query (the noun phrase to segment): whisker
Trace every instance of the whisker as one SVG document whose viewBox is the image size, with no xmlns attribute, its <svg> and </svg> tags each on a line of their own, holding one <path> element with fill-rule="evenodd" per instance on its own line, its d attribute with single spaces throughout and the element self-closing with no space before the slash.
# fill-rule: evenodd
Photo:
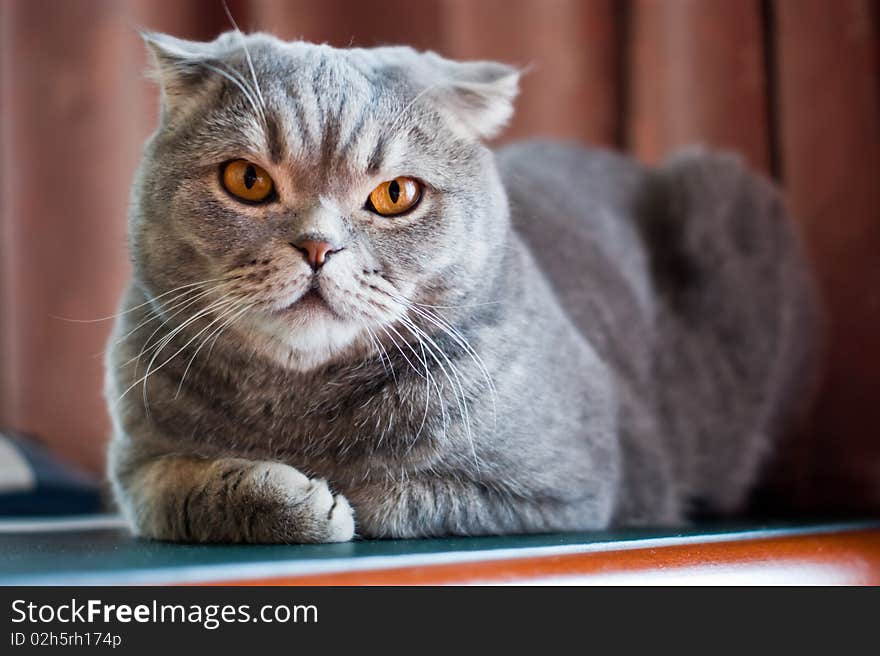
<svg viewBox="0 0 880 656">
<path fill-rule="evenodd" d="M 171 305 L 157 308 L 150 312 L 147 318 L 132 329 L 117 339 L 114 343 L 121 343 L 140 329 L 162 316 L 163 312 L 165 313 L 180 309 L 184 309 L 197 301 L 201 298 L 217 290 L 221 286 L 217 286 L 207 290 L 203 290 L 199 288 L 191 290 L 175 297 L 170 301 Z M 180 312 L 176 312 L 167 318 L 160 326 L 165 324 L 168 320 Z"/>
<path fill-rule="evenodd" d="M 361 283 L 381 293 L 403 310 L 403 316 L 398 317 L 398 321 L 412 334 L 422 351 L 423 356 L 420 360 L 409 342 L 391 326 L 398 338 L 402 340 L 425 368 L 427 376 L 416 368 L 387 330 L 383 329 L 412 369 L 426 380 L 428 395 L 425 400 L 427 404 L 432 381 L 436 385 L 441 403 L 445 433 L 446 429 L 445 407 L 439 385 L 430 374 L 430 369 L 427 365 L 428 355 L 433 360 L 451 387 L 463 421 L 465 433 L 469 443 L 475 466 L 479 469 L 480 463 L 476 451 L 471 423 L 470 410 L 461 372 L 440 345 L 426 332 L 420 328 L 411 317 L 406 314 L 411 310 L 416 317 L 426 322 L 444 334 L 472 360 L 486 381 L 492 405 L 493 423 L 497 429 L 496 389 L 494 383 L 483 360 L 462 334 L 444 319 L 431 310 L 443 307 L 412 302 L 398 292 L 390 280 L 384 279 L 394 292 L 388 291 L 358 276 Z M 380 304 L 380 309 L 391 311 Z"/>
<path fill-rule="evenodd" d="M 236 316 L 232 323 L 225 324 L 217 335 L 215 335 L 207 353 L 205 359 L 206 362 L 210 360 L 211 353 L 213 352 L 214 347 L 222 333 L 229 327 L 240 317 Z M 259 303 L 253 303 L 246 308 L 249 310 Z"/>
<path fill-rule="evenodd" d="M 264 124 L 266 119 L 262 111 L 249 91 L 247 90 L 246 85 L 240 77 L 230 69 L 224 70 L 206 62 L 201 62 L 201 65 L 218 74 L 230 81 L 239 89 L 248 101 L 255 113 L 262 118 Z"/>
<path fill-rule="evenodd" d="M 255 305 L 255 303 L 250 303 L 243 306 L 240 304 L 236 304 L 230 309 L 221 313 L 217 320 L 232 316 L 206 337 L 196 349 L 186 366 L 180 380 L 174 399 L 178 398 L 187 374 L 190 368 L 201 350 L 215 335 L 219 336 L 219 333 L 227 327 L 249 309 Z"/>
<path fill-rule="evenodd" d="M 420 338 L 417 339 L 422 353 L 422 362 L 425 369 L 426 389 L 425 408 L 421 423 L 412 441 L 407 453 L 411 450 L 412 447 L 418 440 L 426 423 L 430 404 L 430 392 L 432 383 L 437 388 L 438 396 L 440 400 L 441 413 L 445 437 L 446 431 L 446 423 L 445 408 L 443 402 L 441 391 L 429 369 L 425 352 L 424 344 Z"/>
<path fill-rule="evenodd" d="M 392 336 L 387 331 L 387 329 L 392 330 L 409 349 L 417 356 L 415 351 L 397 330 L 392 325 L 386 326 L 380 327 L 386 334 L 401 354 L 401 355 L 414 372 L 421 377 L 425 377 L 420 370 L 416 368 L 399 346 Z"/>
<path fill-rule="evenodd" d="M 226 15 L 240 39 L 241 43 L 251 75 L 253 83 L 253 87 L 264 111 L 266 108 L 266 103 L 260 88 L 253 64 L 253 62 L 247 46 L 245 37 L 235 20 L 228 6 L 226 0 L 222 0 L 222 5 Z M 263 114 L 263 119 L 265 124 L 265 114 Z"/>
<path fill-rule="evenodd" d="M 133 389 L 144 382 L 144 394 L 146 403 L 146 382 L 150 375 L 155 373 L 165 366 L 171 361 L 191 343 L 200 336 L 217 321 L 216 319 L 211 322 L 170 357 L 163 362 L 155 369 L 151 371 L 153 365 L 155 361 L 168 344 L 190 324 L 208 315 L 213 311 L 224 308 L 230 304 L 237 302 L 237 298 L 232 300 L 220 301 L 201 310 L 171 331 L 161 342 L 147 366 L 145 374 L 126 389 L 117 399 L 117 403 Z"/>
<path fill-rule="evenodd" d="M 410 305 L 430 309 L 465 309 L 479 307 L 483 307 L 501 304 L 501 301 L 491 301 L 471 304 L 451 305 L 437 305 L 425 304 L 412 301 L 407 301 Z"/>
<path fill-rule="evenodd" d="M 497 390 L 493 380 L 487 369 L 483 360 L 461 333 L 447 322 L 441 318 L 425 310 L 417 308 L 410 308 L 416 313 L 432 323 L 443 332 L 450 336 L 458 345 L 462 347 L 471 359 L 476 365 L 485 379 L 489 388 L 493 409 L 493 420 L 497 428 L 497 417 L 496 398 Z"/>
<path fill-rule="evenodd" d="M 162 313 L 160 308 L 152 308 L 147 313 L 147 318 L 126 333 L 114 340 L 113 344 L 120 344 L 143 327 L 154 321 L 160 317 Z M 175 296 L 170 302 L 173 304 L 166 309 L 172 309 L 187 303 L 186 297 L 191 297 L 192 294 L 197 294 L 197 296 L 201 296 L 200 288 L 194 288 Z M 97 358 L 105 356 L 106 348 L 93 356 Z M 132 358 L 120 366 L 126 366 L 136 359 Z"/>
<path fill-rule="evenodd" d="M 411 333 L 420 335 L 428 347 L 427 352 L 437 364 L 453 388 L 458 406 L 464 422 L 466 436 L 470 446 L 475 466 L 479 472 L 480 466 L 475 447 L 470 419 L 470 415 L 466 396 L 461 378 L 457 369 L 445 352 L 429 335 L 420 329 L 409 318 L 402 318 L 401 323 L 409 329 Z M 455 380 L 455 382 L 437 357 L 435 351 L 445 360 Z"/>
<path fill-rule="evenodd" d="M 155 348 L 162 340 L 151 346 L 150 343 L 156 334 L 173 319 L 206 295 L 224 288 L 226 286 L 221 284 L 214 287 L 199 294 L 194 298 L 185 300 L 183 304 L 166 310 L 174 309 L 175 311 L 164 319 L 153 331 L 146 339 L 138 355 L 125 362 L 122 366 L 127 366 L 135 361 L 135 370 L 137 370 L 141 357 Z M 161 313 L 149 321 L 155 320 Z"/>
<path fill-rule="evenodd" d="M 418 440 L 426 423 L 429 411 L 430 404 L 431 388 L 432 384 L 438 389 L 438 399 L 440 400 L 441 414 L 443 415 L 444 435 L 446 430 L 445 409 L 439 386 L 430 371 L 425 352 L 424 344 L 421 338 L 415 334 L 416 339 L 421 351 L 422 357 L 418 359 L 418 355 L 405 339 L 391 325 L 390 327 L 404 341 L 425 369 L 422 377 L 426 380 L 425 399 L 425 406 L 421 422 L 406 451 L 408 454 Z"/>
<path fill-rule="evenodd" d="M 397 302 L 430 322 L 443 332 L 447 333 L 454 341 L 464 349 L 475 363 L 481 369 L 481 373 L 485 376 L 491 389 L 495 393 L 495 386 L 482 359 L 464 336 L 453 326 L 446 320 L 435 312 L 430 311 L 427 306 L 419 304 L 415 304 L 402 295 L 398 295 L 393 299 Z"/>
<path fill-rule="evenodd" d="M 483 360 L 463 335 L 443 318 L 425 307 L 419 307 L 415 305 L 408 299 L 399 293 L 395 294 L 373 287 L 383 293 L 407 311 L 411 310 L 415 314 L 432 324 L 443 333 L 447 334 L 457 345 L 463 349 L 478 368 L 486 381 L 490 394 L 490 399 L 492 404 L 493 424 L 497 429 L 497 391 L 493 380 Z"/>
<path fill-rule="evenodd" d="M 434 305 L 417 302 L 400 294 L 398 290 L 394 287 L 393 282 L 410 284 L 411 282 L 398 277 L 383 273 L 380 277 L 391 286 L 397 293 L 393 294 L 372 283 L 358 276 L 360 281 L 369 285 L 377 291 L 396 300 L 402 299 L 409 305 L 427 308 L 438 309 L 465 309 L 498 305 L 503 301 L 488 301 L 476 303 L 453 305 Z"/>
<path fill-rule="evenodd" d="M 386 375 L 391 375 L 385 361 L 384 350 L 373 332 L 365 320 L 359 317 L 358 320 L 366 332 L 378 355 L 384 371 Z"/>
<path fill-rule="evenodd" d="M 224 319 L 237 305 L 239 299 L 232 299 L 228 301 L 217 303 L 189 320 L 175 330 L 163 341 L 163 345 L 154 353 L 153 357 L 147 367 L 146 372 L 143 378 L 144 388 L 144 400 L 146 404 L 147 383 L 146 382 L 150 374 L 155 373 L 170 362 L 216 323 Z M 220 310 L 219 315 L 211 321 L 182 347 L 155 369 L 151 372 L 150 369 L 153 363 L 166 346 L 171 343 L 174 337 L 182 332 L 185 326 L 201 318 L 208 316 L 215 310 Z"/>
<path fill-rule="evenodd" d="M 156 345 L 154 353 L 151 359 L 147 364 L 143 378 L 136 382 L 120 396 L 120 401 L 127 394 L 129 390 L 138 385 L 138 383 L 143 382 L 143 395 L 144 407 L 149 416 L 149 405 L 147 393 L 147 381 L 150 375 L 152 366 L 163 350 L 173 341 L 174 337 L 182 332 L 188 325 L 201 318 L 207 316 L 213 311 L 226 304 L 221 301 L 218 301 L 213 304 L 196 312 L 196 314 L 177 326 Z M 160 365 L 153 373 L 173 360 L 180 351 L 178 351 L 167 360 Z M 137 366 L 135 369 L 135 376 L 137 376 Z M 182 348 L 186 348 L 188 343 Z"/>
<path fill-rule="evenodd" d="M 76 323 L 93 323 L 116 319 L 143 307 L 151 304 L 156 300 L 173 293 L 187 288 L 227 279 L 227 278 L 218 278 L 210 280 L 201 281 L 180 286 L 168 291 L 153 297 L 145 302 L 127 309 L 128 310 L 111 315 L 94 319 L 78 319 L 63 317 L 55 315 L 49 315 L 50 317 L 64 321 Z M 232 278 L 228 278 L 230 280 L 237 278 L 238 276 Z"/>
</svg>

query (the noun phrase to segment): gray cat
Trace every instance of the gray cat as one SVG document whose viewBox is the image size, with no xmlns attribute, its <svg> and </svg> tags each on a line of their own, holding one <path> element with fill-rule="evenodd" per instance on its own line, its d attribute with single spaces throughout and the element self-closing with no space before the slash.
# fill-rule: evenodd
<svg viewBox="0 0 880 656">
<path fill-rule="evenodd" d="M 588 530 L 617 525 L 680 525 L 696 507 L 724 514 L 742 509 L 772 453 L 809 396 L 817 348 L 817 315 L 811 281 L 778 192 L 732 157 L 691 149 L 652 169 L 611 153 L 548 143 L 520 143 L 493 153 L 483 143 L 510 119 L 519 73 L 496 62 L 455 62 L 407 48 L 341 49 L 232 32 L 206 44 L 147 34 L 162 90 L 161 125 L 147 143 L 130 204 L 130 245 L 135 270 L 109 347 L 106 391 L 115 425 L 108 466 L 118 502 L 136 534 L 158 539 L 205 542 L 319 542 L 366 538 Z"/>
</svg>

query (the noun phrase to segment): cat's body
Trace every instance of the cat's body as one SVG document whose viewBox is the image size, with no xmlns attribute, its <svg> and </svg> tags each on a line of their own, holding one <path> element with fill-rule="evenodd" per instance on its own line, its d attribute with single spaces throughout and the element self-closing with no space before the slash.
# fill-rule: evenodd
<svg viewBox="0 0 880 656">
<path fill-rule="evenodd" d="M 156 538 L 205 541 L 326 541 L 360 535 L 393 537 L 596 529 L 613 524 L 679 524 L 695 504 L 721 513 L 741 509 L 771 451 L 808 396 L 816 349 L 815 308 L 799 247 L 775 190 L 732 158 L 693 150 L 651 170 L 614 154 L 540 142 L 511 146 L 494 156 L 477 141 L 509 116 L 510 89 L 496 95 L 480 85 L 509 85 L 509 71 L 494 71 L 461 84 L 462 96 L 419 118 L 421 130 L 404 131 L 400 166 L 375 180 L 407 174 L 426 180 L 423 204 L 395 227 L 324 200 L 328 182 L 338 175 L 345 107 L 315 96 L 316 112 L 293 112 L 295 126 L 276 119 L 289 141 L 321 120 L 334 141 L 317 138 L 310 173 L 298 173 L 296 191 L 336 210 L 315 219 L 306 200 L 289 212 L 242 218 L 182 172 L 188 146 L 219 150 L 191 126 L 199 114 L 170 111 L 148 149 L 134 197 L 132 223 L 135 272 L 108 357 L 108 393 L 115 420 L 110 469 L 117 497 L 136 531 Z M 212 294 L 194 283 L 220 276 L 244 302 L 308 276 L 334 312 L 249 319 L 257 304 L 228 306 L 170 334 L 191 312 L 176 316 L 172 298 L 202 306 L 189 292 Z M 324 76 L 344 86 L 351 56 L 357 73 L 382 90 L 419 56 L 408 50 L 340 51 L 296 44 L 292 62 L 310 61 L 311 85 Z M 340 248 L 320 271 L 303 273 L 286 241 L 305 222 L 308 235 L 339 229 Z M 275 42 L 249 37 L 257 73 L 289 63 Z M 353 329 L 340 316 L 359 308 L 383 308 L 406 296 L 404 312 L 372 325 L 360 309 Z M 428 87 L 407 81 L 389 121 L 393 127 Z M 196 207 L 212 216 L 217 239 L 197 233 Z M 164 335 L 171 335 L 143 385 L 144 368 Z M 433 157 L 442 164 L 418 164 L 418 157 Z"/>
</svg>

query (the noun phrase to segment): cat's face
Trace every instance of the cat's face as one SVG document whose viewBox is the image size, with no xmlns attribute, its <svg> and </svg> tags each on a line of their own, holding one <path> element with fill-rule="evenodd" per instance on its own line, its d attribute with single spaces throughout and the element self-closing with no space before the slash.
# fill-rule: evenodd
<svg viewBox="0 0 880 656">
<path fill-rule="evenodd" d="M 309 370 L 353 346 L 375 343 L 375 336 L 408 338 L 407 312 L 421 304 L 447 306 L 463 304 L 482 288 L 484 278 L 498 260 L 507 225 L 506 200 L 490 154 L 479 140 L 496 132 L 509 117 L 518 79 L 514 70 L 494 63 L 456 63 L 406 48 L 342 50 L 302 43 L 283 43 L 267 36 L 229 33 L 206 45 L 149 34 L 163 91 L 162 123 L 149 144 L 135 188 L 132 216 L 132 247 L 138 279 L 154 297 L 187 284 L 205 294 L 179 314 L 178 321 L 205 310 L 204 320 L 216 321 L 205 334 L 225 327 L 279 352 L 291 367 Z"/>
</svg>

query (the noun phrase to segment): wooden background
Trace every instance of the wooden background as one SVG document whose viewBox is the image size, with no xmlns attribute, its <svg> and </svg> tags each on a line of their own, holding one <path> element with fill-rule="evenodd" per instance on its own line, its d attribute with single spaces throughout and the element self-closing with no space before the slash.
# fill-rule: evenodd
<svg viewBox="0 0 880 656">
<path fill-rule="evenodd" d="M 880 500 L 880 214 L 880 1 L 871 0 L 229 0 L 240 26 L 342 46 L 405 43 L 461 58 L 494 58 L 534 67 L 525 80 L 515 120 L 503 139 L 547 135 L 630 151 L 643 160 L 654 162 L 679 145 L 700 142 L 741 151 L 750 163 L 783 183 L 791 208 L 805 230 L 830 311 L 832 334 L 825 379 L 798 474 L 805 500 L 819 495 L 831 505 Z M 3 0 L 0 11 L 0 424 L 36 433 L 65 457 L 100 471 L 108 424 L 101 394 L 101 354 L 110 322 L 72 323 L 55 317 L 94 318 L 112 314 L 128 273 L 125 249 L 125 214 L 129 186 L 141 143 L 155 123 L 156 91 L 141 75 L 146 57 L 134 29 L 140 26 L 204 40 L 229 27 L 219 0 Z"/>
</svg>

